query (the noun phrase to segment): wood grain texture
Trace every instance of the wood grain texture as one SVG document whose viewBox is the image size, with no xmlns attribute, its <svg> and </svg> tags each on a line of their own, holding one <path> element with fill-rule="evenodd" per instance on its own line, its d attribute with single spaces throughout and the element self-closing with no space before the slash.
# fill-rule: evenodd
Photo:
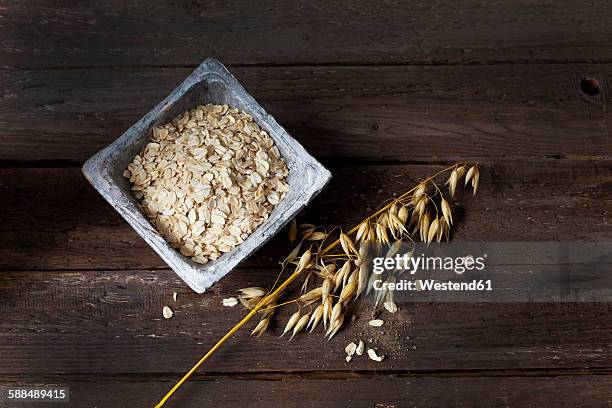
<svg viewBox="0 0 612 408">
<path fill-rule="evenodd" d="M 0 213 L 4 215 L 0 228 L 0 269 L 137 269 L 165 268 L 164 264 L 157 256 L 93 189 L 82 176 L 78 168 L 0 168 L 0 190 L 4 199 L 0 201 Z M 460 241 L 581 241 L 612 240 L 612 201 L 608 200 L 612 187 L 610 176 L 612 164 L 609 160 L 553 160 L 523 161 L 507 159 L 481 163 L 481 186 L 475 199 L 468 193 L 460 197 L 460 207 L 456 207 L 456 226 L 453 239 Z M 308 207 L 302 220 L 328 226 L 353 227 L 383 201 L 412 187 L 420 179 L 438 171 L 442 167 L 430 165 L 409 165 L 395 166 L 373 165 L 352 167 L 340 165 L 331 167 L 333 175 L 331 183 Z M 247 266 L 271 266 L 286 256 L 290 249 L 282 232 L 246 262 Z"/>
<path fill-rule="evenodd" d="M 527 65 L 392 67 L 339 67 L 231 68 L 237 77 L 266 109 L 318 159 L 382 162 L 413 161 L 428 162 L 431 158 L 474 157 L 566 157 L 570 156 L 609 157 L 612 153 L 610 138 L 610 94 L 607 90 L 612 65 L 580 64 L 556 65 Z M 191 69 L 124 68 L 118 69 L 0 71 L 0 159 L 24 162 L 40 160 L 60 160 L 83 161 L 119 136 L 164 97 L 190 73 Z M 583 77 L 592 77 L 600 83 L 600 93 L 591 97 L 580 90 L 580 82 Z"/>
<path fill-rule="evenodd" d="M 243 379 L 215 377 L 188 382 L 167 405 L 168 408 L 213 406 L 223 408 L 227 407 L 246 406 L 253 408 L 266 408 L 273 406 L 290 408 L 303 407 L 398 408 L 403 407 L 438 408 L 443 407 L 466 408 L 505 408 L 509 407 L 538 408 L 549 405 L 553 400 L 555 408 L 605 408 L 610 406 L 609 390 L 612 385 L 611 375 L 593 376 L 542 377 L 524 378 L 517 377 L 415 378 L 404 378 L 391 375 L 368 377 L 356 374 L 347 378 L 336 379 L 330 378 L 298 379 L 284 376 L 268 376 L 262 379 Z M 70 386 L 70 400 L 73 405 L 84 407 L 96 406 L 100 408 L 122 406 L 137 408 L 153 406 L 172 383 L 173 377 L 146 379 L 131 378 L 119 379 L 64 377 L 56 380 L 43 379 L 35 381 L 42 385 L 66 384 Z M 13 386 L 21 384 L 4 380 L 0 385 Z M 63 408 L 66 404 L 47 404 L 43 406 Z"/>
<path fill-rule="evenodd" d="M 314 155 L 332 168 L 334 180 L 307 209 L 302 219 L 326 225 L 352 226 L 394 192 L 399 193 L 443 164 L 465 159 L 481 161 L 481 191 L 475 199 L 464 195 L 456 209 L 455 241 L 612 241 L 612 142 L 611 135 L 612 3 L 602 0 L 581 4 L 574 1 L 436 0 L 425 2 L 298 2 L 142 1 L 0 0 L 0 323 L 0 386 L 70 385 L 72 406 L 151 407 L 206 350 L 245 314 L 243 309 L 222 307 L 222 301 L 240 287 L 271 284 L 276 276 L 276 263 L 289 249 L 282 233 L 204 295 L 195 295 L 91 188 L 76 166 L 116 138 L 180 83 L 207 56 L 225 62 L 256 99 Z M 254 339 L 241 330 L 182 388 L 169 407 L 428 407 L 612 408 L 612 342 L 612 303 L 401 303 L 398 314 L 385 314 L 383 328 L 369 328 L 370 304 L 363 301 L 349 309 L 358 318 L 328 343 L 318 334 L 278 340 L 279 328 L 293 310 L 284 308 L 265 337 Z M 361 337 L 388 357 L 378 364 L 364 357 L 345 363 L 344 346 Z M 163 305 L 170 305 L 176 314 L 169 321 L 160 316 Z M 522 265 L 537 268 L 556 267 L 535 259 Z M 518 265 L 508 265 L 504 279 L 518 276 Z M 580 80 L 593 78 L 585 89 Z"/>
<path fill-rule="evenodd" d="M 57 2 L 2 0 L 2 13 L 0 58 L 2 65 L 20 67 L 138 65 L 160 66 L 195 65 L 211 55 L 229 64 L 376 63 L 458 63 L 515 61 L 610 61 L 612 32 L 607 22 L 612 14 L 609 1 L 597 0 L 579 8 L 572 0 L 540 2 L 498 0 L 485 3 L 475 0 L 465 1 L 460 4 L 447 0 L 420 2 L 387 1 L 382 5 L 364 1 L 340 2 L 314 1 L 307 4 L 294 0 L 281 4 L 271 1 L 256 2 L 242 1 L 229 4 L 219 1 L 160 1 L 153 4 L 141 0 L 127 3 L 117 0 L 102 2 L 87 1 L 83 2 L 61 1 Z"/>
<path fill-rule="evenodd" d="M 4 271 L 0 273 L 0 332 L 1 374 L 38 376 L 42 373 L 105 374 L 125 374 L 184 373 L 246 313 L 239 307 L 230 308 L 222 305 L 222 299 L 234 295 L 236 289 L 256 285 L 270 285 L 276 277 L 275 269 L 238 268 L 204 295 L 193 294 L 170 270 L 102 271 L 56 271 L 52 272 Z M 202 373 L 260 373 L 264 372 L 357 371 L 366 374 L 378 370 L 407 374 L 454 373 L 477 370 L 590 370 L 612 366 L 612 345 L 609 341 L 609 330 L 612 325 L 612 304 L 602 303 L 399 303 L 399 313 L 384 315 L 385 324 L 380 328 L 369 327 L 371 304 L 365 300 L 351 306 L 349 314 L 358 316 L 357 320 L 343 329 L 330 341 L 323 340 L 320 327 L 311 335 L 298 336 L 290 342 L 277 338 L 294 308 L 289 307 L 280 310 L 267 334 L 259 338 L 248 337 L 248 329 L 256 326 L 254 321 L 234 336 L 202 369 Z M 363 356 L 346 364 L 344 348 L 349 342 L 361 339 L 387 357 L 383 363 L 376 363 Z M 164 320 L 161 310 L 165 304 L 174 310 L 174 317 Z M 176 304 L 171 297 L 175 290 L 178 294 Z"/>
</svg>

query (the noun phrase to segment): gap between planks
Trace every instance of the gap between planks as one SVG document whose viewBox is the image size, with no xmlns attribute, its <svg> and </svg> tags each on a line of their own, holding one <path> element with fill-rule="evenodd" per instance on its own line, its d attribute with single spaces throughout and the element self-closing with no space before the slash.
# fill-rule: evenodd
<svg viewBox="0 0 612 408">
<path fill-rule="evenodd" d="M 405 378 L 512 378 L 523 377 L 564 377 L 587 376 L 612 376 L 612 367 L 554 369 L 529 368 L 521 369 L 475 369 L 453 370 L 350 370 L 320 371 L 314 370 L 286 371 L 218 372 L 196 372 L 190 377 L 190 381 L 208 381 L 223 378 L 241 380 L 261 380 L 278 381 L 290 379 L 313 380 L 342 380 L 360 378 L 388 377 Z M 96 374 L 86 373 L 66 373 L 62 374 L 46 373 L 35 378 L 39 380 L 55 381 L 59 380 L 80 381 L 90 381 L 143 380 L 150 381 L 161 380 L 174 381 L 176 376 L 184 373 L 165 372 L 163 373 L 100 373 Z M 31 379 L 33 375 L 20 375 L 12 373 L 2 373 L 2 382 L 19 382 Z"/>
<path fill-rule="evenodd" d="M 380 161 L 356 158 L 336 157 L 338 158 L 322 158 L 318 160 L 327 167 L 341 167 L 394 166 L 449 166 L 456 163 L 467 162 L 471 163 L 482 162 L 492 162 L 497 156 L 464 156 L 442 157 L 438 156 L 436 157 L 418 157 L 412 160 L 399 160 L 393 159 Z M 79 168 L 83 166 L 84 161 L 69 160 L 63 159 L 53 159 L 49 160 L 35 160 L 31 161 L 21 160 L 0 160 L 0 169 L 47 169 L 69 168 L 67 169 Z M 541 160 L 545 160 L 579 162 L 583 162 L 607 160 L 612 160 L 612 155 L 587 155 L 583 156 L 569 155 L 552 155 L 530 156 L 519 155 L 515 156 L 508 155 L 498 156 L 506 160 L 516 160 L 537 162 Z"/>
<path fill-rule="evenodd" d="M 438 67 L 449 66 L 490 66 L 513 65 L 556 65 L 579 64 L 600 65 L 612 63 L 612 59 L 527 59 L 505 60 L 486 59 L 462 60 L 442 60 L 400 61 L 376 61 L 372 62 L 362 61 L 333 61 L 317 63 L 302 61 L 297 61 L 285 63 L 261 62 L 255 63 L 229 63 L 223 64 L 229 68 L 317 68 L 351 67 L 355 68 L 364 67 L 382 68 L 387 67 L 419 67 L 434 66 Z M 6 65 L 0 66 L 0 70 L 8 71 L 13 70 L 46 71 L 56 70 L 60 71 L 94 69 L 105 69 L 114 70 L 123 69 L 127 70 L 138 69 L 195 69 L 199 64 L 108 64 L 104 65 L 72 65 L 68 66 L 54 65 L 43 66 L 31 65 Z"/>
</svg>

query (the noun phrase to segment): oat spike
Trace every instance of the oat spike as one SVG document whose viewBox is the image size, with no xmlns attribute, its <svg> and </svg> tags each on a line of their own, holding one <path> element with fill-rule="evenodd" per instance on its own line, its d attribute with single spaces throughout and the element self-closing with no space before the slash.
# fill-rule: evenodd
<svg viewBox="0 0 612 408">
<path fill-rule="evenodd" d="M 479 171 L 476 165 L 473 165 L 468 171 L 465 178 L 465 185 L 467 186 L 468 183 L 471 179 L 473 189 L 474 191 L 474 195 L 476 194 L 477 186 L 478 188 L 479 176 Z"/>
<path fill-rule="evenodd" d="M 341 326 L 344 320 L 343 306 L 342 302 L 338 302 L 333 308 L 329 327 L 325 335 L 328 336 L 328 341 L 334 336 Z"/>
<path fill-rule="evenodd" d="M 333 290 L 334 284 L 334 282 L 332 278 L 328 278 L 323 281 L 323 283 L 321 288 L 321 297 L 324 303 L 327 300 L 330 294 Z"/>
<path fill-rule="evenodd" d="M 346 281 L 347 280 L 351 270 L 351 261 L 345 261 L 344 265 L 341 268 L 336 274 L 334 278 L 334 292 L 338 290 L 340 287 L 345 285 Z"/>
<path fill-rule="evenodd" d="M 341 232 L 340 237 L 340 242 L 343 249 L 346 254 L 349 255 L 352 253 L 356 255 L 358 254 L 358 252 L 355 246 L 350 238 L 347 234 Z"/>
<path fill-rule="evenodd" d="M 301 248 L 302 242 L 300 242 L 290 253 L 283 261 L 281 264 L 284 269 L 286 266 L 294 261 Z"/>
<path fill-rule="evenodd" d="M 359 242 L 363 239 L 367 238 L 370 226 L 369 227 L 369 223 L 366 219 L 366 221 L 362 222 L 357 231 L 355 238 L 356 241 Z"/>
<path fill-rule="evenodd" d="M 312 254 L 310 249 L 309 249 L 304 252 L 300 258 L 298 265 L 295 272 L 293 273 L 297 273 L 300 272 L 306 268 L 310 263 L 311 258 Z"/>
<path fill-rule="evenodd" d="M 251 333 L 251 336 L 255 336 L 260 337 L 266 330 L 269 324 L 270 320 L 270 319 L 266 317 L 261 319 L 257 326 L 255 327 Z"/>
<path fill-rule="evenodd" d="M 430 222 L 430 217 L 429 213 L 425 213 L 422 218 L 420 224 L 419 228 L 420 234 L 420 239 L 424 242 L 426 242 L 428 238 L 428 234 Z"/>
<path fill-rule="evenodd" d="M 366 264 L 364 263 L 359 266 L 358 272 L 357 285 L 357 289 L 355 294 L 355 298 L 362 294 L 366 286 L 367 282 L 367 278 L 368 268 Z"/>
<path fill-rule="evenodd" d="M 293 330 L 293 332 L 289 340 L 290 341 L 292 340 L 294 336 L 304 329 L 304 328 L 308 322 L 310 317 L 309 314 L 304 314 L 298 321 L 295 326 Z"/>
<path fill-rule="evenodd" d="M 368 255 L 370 251 L 370 241 L 363 241 L 360 246 L 359 248 L 358 259 L 358 263 L 361 263 L 365 261 L 368 257 Z"/>
<path fill-rule="evenodd" d="M 300 318 L 300 311 L 296 311 L 290 318 L 283 332 L 280 337 L 284 335 L 294 327 Z"/>
<path fill-rule="evenodd" d="M 408 220 L 409 212 L 408 208 L 405 206 L 401 206 L 401 207 L 398 212 L 397 216 L 400 220 L 402 223 L 402 225 L 405 225 L 406 221 Z"/>
<path fill-rule="evenodd" d="M 390 242 L 386 229 L 386 227 L 382 225 L 377 223 L 376 226 L 376 237 L 379 243 L 380 242 L 388 245 Z"/>
<path fill-rule="evenodd" d="M 348 303 L 352 297 L 356 294 L 359 286 L 359 282 L 356 280 L 350 280 L 344 287 L 341 292 L 340 297 L 340 302 L 344 303 Z"/>
<path fill-rule="evenodd" d="M 449 189 L 449 190 L 451 197 L 454 197 L 455 192 L 457 184 L 459 178 L 458 174 L 457 169 L 454 169 L 451 174 L 448 181 Z"/>
<path fill-rule="evenodd" d="M 452 211 L 448 201 L 443 198 L 441 200 L 441 208 L 443 215 L 443 217 L 446 223 L 449 227 L 453 224 L 452 213 Z"/>
<path fill-rule="evenodd" d="M 438 218 L 435 218 L 431 223 L 428 230 L 427 237 L 427 245 L 429 246 L 430 243 L 435 239 L 436 235 L 438 232 L 439 223 Z"/>
<path fill-rule="evenodd" d="M 307 306 L 321 299 L 323 292 L 323 288 L 321 287 L 317 287 L 302 295 L 297 299 L 305 304 L 303 306 Z"/>
<path fill-rule="evenodd" d="M 313 232 L 306 237 L 304 237 L 305 240 L 310 241 L 319 241 L 324 240 L 327 236 L 328 235 L 322 232 L 316 231 L 314 232 Z"/>
<path fill-rule="evenodd" d="M 298 231 L 297 226 L 297 222 L 295 218 L 291 221 L 288 233 L 289 242 L 290 241 L 292 245 L 297 239 L 297 235 Z"/>
<path fill-rule="evenodd" d="M 420 183 L 416 188 L 413 194 L 412 202 L 415 204 L 423 197 L 425 193 L 427 188 L 426 183 Z"/>
<path fill-rule="evenodd" d="M 316 328 L 320 321 L 323 316 L 323 305 L 318 305 L 317 307 L 312 314 L 308 323 L 307 328 L 310 327 L 309 333 L 310 333 Z"/>
<path fill-rule="evenodd" d="M 324 327 L 328 328 L 327 327 L 329 321 L 332 313 L 332 301 L 331 297 L 328 297 L 324 303 L 323 301 L 323 319 Z"/>
<path fill-rule="evenodd" d="M 308 273 L 302 284 L 300 291 L 301 294 L 306 293 L 308 286 L 309 281 L 313 274 L 312 272 L 310 273 Z"/>
<path fill-rule="evenodd" d="M 259 287 L 249 287 L 247 288 L 238 289 L 238 290 L 244 298 L 248 299 L 253 298 L 262 297 L 266 295 L 266 291 L 265 288 Z"/>
</svg>

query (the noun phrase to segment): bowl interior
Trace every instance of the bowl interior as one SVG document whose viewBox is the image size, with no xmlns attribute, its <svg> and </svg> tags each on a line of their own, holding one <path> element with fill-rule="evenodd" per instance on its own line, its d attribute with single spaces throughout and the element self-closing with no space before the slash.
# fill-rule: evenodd
<svg viewBox="0 0 612 408">
<path fill-rule="evenodd" d="M 131 219 L 126 218 L 144 238 L 172 268 L 184 278 L 178 270 L 186 267 L 200 272 L 224 275 L 277 232 L 296 215 L 299 210 L 304 207 L 311 197 L 322 188 L 329 178 L 329 173 L 305 152 L 303 148 L 294 140 L 267 114 L 230 74 L 225 75 L 214 72 L 200 73 L 196 70 L 177 90 L 144 117 L 118 140 L 121 148 L 113 149 L 106 163 L 107 175 L 121 192 L 124 212 L 131 212 Z M 216 260 L 203 265 L 194 262 L 170 246 L 158 233 L 140 209 L 137 202 L 130 189 L 130 182 L 121 175 L 127 166 L 149 141 L 153 126 L 168 122 L 185 111 L 198 105 L 209 103 L 226 104 L 249 113 L 260 126 L 268 132 L 273 139 L 288 167 L 289 173 L 287 179 L 289 190 L 283 199 L 270 214 L 268 219 L 263 223 L 242 243 Z M 321 169 L 325 172 L 324 180 L 320 181 Z"/>
</svg>

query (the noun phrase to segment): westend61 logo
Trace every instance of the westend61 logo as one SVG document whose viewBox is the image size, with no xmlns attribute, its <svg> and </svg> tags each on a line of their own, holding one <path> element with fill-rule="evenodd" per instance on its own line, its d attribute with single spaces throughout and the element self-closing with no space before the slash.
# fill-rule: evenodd
<svg viewBox="0 0 612 408">
<path fill-rule="evenodd" d="M 466 271 L 476 270 L 481 271 L 485 268 L 485 264 L 486 254 L 480 257 L 475 258 L 471 255 L 459 257 L 426 256 L 422 254 L 419 256 L 415 257 L 410 254 L 398 254 L 394 257 L 377 257 L 373 259 L 373 273 L 379 275 L 387 271 L 388 272 L 396 271 L 401 272 L 408 272 L 413 276 L 418 270 L 431 271 L 452 271 L 458 274 L 462 274 Z"/>
</svg>

